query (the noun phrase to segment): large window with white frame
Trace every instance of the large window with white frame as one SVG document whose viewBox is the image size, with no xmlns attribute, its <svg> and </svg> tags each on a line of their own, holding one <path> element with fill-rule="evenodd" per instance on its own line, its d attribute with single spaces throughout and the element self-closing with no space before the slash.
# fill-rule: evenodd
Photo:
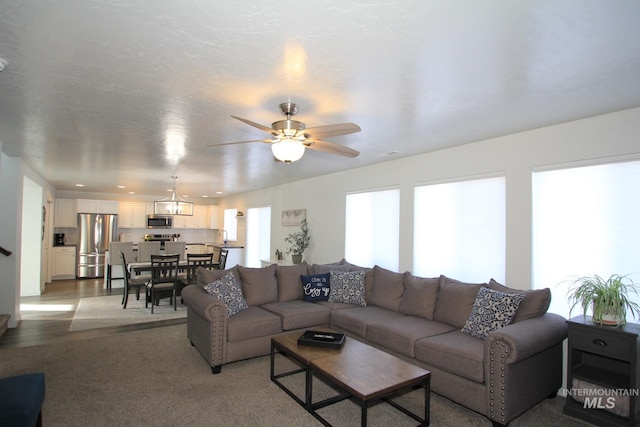
<svg viewBox="0 0 640 427">
<path fill-rule="evenodd" d="M 246 232 L 245 259 L 247 267 L 261 267 L 261 259 L 271 259 L 270 253 L 271 249 L 270 243 L 271 237 L 271 206 L 263 207 L 249 208 L 247 212 L 246 221 Z"/>
<path fill-rule="evenodd" d="M 416 187 L 414 193 L 414 238 L 413 273 L 420 276 L 435 277 L 442 274 L 455 279 L 479 283 L 488 281 L 491 277 L 504 284 L 505 276 L 505 255 L 506 251 L 505 234 L 505 177 L 499 176 L 471 180 L 431 184 Z"/>
<path fill-rule="evenodd" d="M 560 169 L 535 171 L 532 176 L 533 222 L 533 288 L 551 288 L 552 299 L 549 311 L 568 317 L 570 313 L 567 291 L 570 282 L 577 277 L 596 274 L 606 279 L 612 274 L 629 275 L 629 278 L 637 282 L 640 276 L 640 221 L 638 215 L 640 211 L 640 161 L 623 162 L 575 167 Z M 578 306 L 570 316 L 583 314 Z"/>
<path fill-rule="evenodd" d="M 395 271 L 399 268 L 399 213 L 400 193 L 399 188 L 375 191 L 349 194 L 346 197 L 345 250 L 345 258 L 350 262 L 357 265 L 369 267 L 376 265 Z"/>
</svg>

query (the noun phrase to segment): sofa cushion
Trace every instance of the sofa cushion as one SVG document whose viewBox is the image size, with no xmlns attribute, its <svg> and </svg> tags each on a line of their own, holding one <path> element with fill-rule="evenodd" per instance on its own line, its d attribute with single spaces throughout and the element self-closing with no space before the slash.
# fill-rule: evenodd
<svg viewBox="0 0 640 427">
<path fill-rule="evenodd" d="M 404 290 L 404 274 L 391 271 L 376 265 L 373 268 L 373 286 L 369 301 L 370 303 L 390 310 L 397 311 L 401 301 Z"/>
<path fill-rule="evenodd" d="M 201 267 L 196 268 L 197 285 L 202 287 L 217 280 L 221 278 L 230 272 L 233 273 L 237 281 L 237 283 L 241 284 L 241 279 L 238 271 L 236 267 L 231 268 L 226 270 L 221 270 L 215 269 L 211 270 Z"/>
<path fill-rule="evenodd" d="M 282 319 L 282 330 L 290 330 L 324 325 L 328 325 L 330 321 L 331 309 L 325 306 L 303 301 L 298 300 L 294 301 L 278 302 L 265 304 L 260 307 L 277 315 Z"/>
<path fill-rule="evenodd" d="M 421 339 L 415 342 L 415 358 L 420 361 L 447 372 L 481 383 L 485 381 L 484 370 L 484 341 L 464 333 L 459 330 L 454 331 Z"/>
<path fill-rule="evenodd" d="M 331 289 L 329 301 L 334 302 L 339 302 L 353 304 L 366 305 L 365 294 L 365 272 L 363 271 L 348 272 L 330 271 L 330 279 Z"/>
<path fill-rule="evenodd" d="M 256 306 L 249 306 L 247 309 L 240 312 L 234 316 L 228 319 L 227 328 L 227 340 L 230 342 L 236 342 L 259 337 L 274 335 L 282 332 L 281 323 L 281 318 L 275 314 Z"/>
<path fill-rule="evenodd" d="M 348 272 L 351 268 L 349 264 L 339 263 L 332 264 L 313 264 L 312 269 L 314 274 L 319 274 L 328 273 L 331 271 L 339 271 Z"/>
<path fill-rule="evenodd" d="M 276 274 L 277 265 L 273 264 L 269 266 L 261 268 L 253 268 L 236 266 L 240 274 L 243 293 L 249 306 L 260 305 L 271 302 L 276 302 L 278 299 L 278 284 Z"/>
<path fill-rule="evenodd" d="M 315 303 L 315 304 L 324 306 L 330 308 L 331 310 L 335 310 L 347 308 L 353 308 L 354 306 L 353 304 L 341 303 L 337 302 L 323 301 L 319 301 Z"/>
<path fill-rule="evenodd" d="M 351 264 L 345 261 L 345 263 L 349 265 L 349 269 L 348 271 L 352 272 L 357 271 L 361 271 L 365 272 L 365 299 L 368 303 L 370 300 L 373 287 L 373 268 L 362 267 L 354 264 Z"/>
<path fill-rule="evenodd" d="M 511 294 L 524 294 L 525 298 L 520 304 L 512 323 L 516 323 L 523 320 L 540 316 L 546 313 L 549 307 L 551 300 L 551 293 L 549 288 L 530 290 L 520 290 L 504 286 L 493 279 L 488 282 L 488 287 L 494 290 Z"/>
<path fill-rule="evenodd" d="M 412 316 L 404 316 L 394 319 L 388 319 L 384 322 L 378 322 L 374 321 L 366 326 L 366 339 L 369 341 L 410 357 L 415 357 L 414 346 L 415 341 L 425 337 L 441 334 L 455 330 L 453 326 L 420 317 Z"/>
<path fill-rule="evenodd" d="M 479 290 L 485 284 L 472 284 L 463 282 L 440 275 L 440 285 L 434 315 L 434 320 L 446 323 L 460 329 L 464 326 L 469 316 Z"/>
<path fill-rule="evenodd" d="M 404 291 L 398 311 L 404 314 L 421 317 L 432 320 L 434 315 L 439 288 L 440 277 L 428 278 L 418 277 L 408 273 L 404 277 Z"/>
<path fill-rule="evenodd" d="M 301 264 L 282 266 L 278 265 L 276 269 L 276 274 L 278 286 L 278 301 L 301 300 L 303 297 L 303 293 L 300 284 L 300 276 L 308 274 L 308 265 L 304 260 Z"/>
<path fill-rule="evenodd" d="M 330 273 L 323 273 L 325 274 L 303 275 L 300 276 L 301 287 L 303 295 L 303 300 L 309 302 L 328 301 L 330 293 Z"/>
<path fill-rule="evenodd" d="M 508 325 L 512 320 L 521 302 L 525 296 L 524 294 L 509 294 L 482 287 L 479 291 L 471 312 L 467 321 L 461 331 L 484 340 L 488 334 Z"/>
<path fill-rule="evenodd" d="M 227 274 L 221 278 L 204 286 L 204 290 L 208 293 L 216 297 L 226 305 L 227 309 L 227 317 L 230 317 L 249 307 L 242 293 L 242 290 L 233 273 L 227 271 Z"/>
<path fill-rule="evenodd" d="M 373 323 L 382 323 L 404 316 L 396 312 L 380 307 L 371 305 L 366 307 L 360 306 L 352 306 L 353 308 L 338 309 L 331 311 L 331 326 L 341 329 L 349 331 L 361 337 L 366 337 L 367 325 Z"/>
</svg>

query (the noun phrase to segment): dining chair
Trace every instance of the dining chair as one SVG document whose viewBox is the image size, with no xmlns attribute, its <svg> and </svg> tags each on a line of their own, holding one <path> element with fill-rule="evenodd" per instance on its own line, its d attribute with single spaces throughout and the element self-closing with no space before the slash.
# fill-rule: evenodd
<svg viewBox="0 0 640 427">
<path fill-rule="evenodd" d="M 138 244 L 137 262 L 149 262 L 151 255 L 161 255 L 161 242 L 157 241 L 140 241 Z"/>
<path fill-rule="evenodd" d="M 186 244 L 183 240 L 178 242 L 165 242 L 164 250 L 164 254 L 178 254 L 181 261 L 185 260 L 185 250 Z"/>
<path fill-rule="evenodd" d="M 126 309 L 130 289 L 135 288 L 136 290 L 136 299 L 139 300 L 140 294 L 140 288 L 145 286 L 145 296 L 147 283 L 151 280 L 151 275 L 147 274 L 134 276 L 132 277 L 127 264 L 125 252 L 120 252 L 120 257 L 123 268 L 124 287 L 123 292 L 123 297 L 122 301 L 123 309 Z"/>
<path fill-rule="evenodd" d="M 220 253 L 220 255 L 218 265 L 218 269 L 223 270 L 225 270 L 226 266 L 226 262 L 228 254 L 228 250 L 226 249 L 222 249 Z"/>
<path fill-rule="evenodd" d="M 112 242 L 109 243 L 108 253 L 109 252 L 108 262 L 106 266 L 106 289 L 111 292 L 112 288 L 112 279 L 124 279 L 125 274 L 124 269 L 120 255 L 121 252 L 125 254 L 125 258 L 129 260 L 134 260 L 133 246 L 133 242 Z"/>
<path fill-rule="evenodd" d="M 217 266 L 217 264 L 213 262 L 213 253 L 207 253 L 189 254 L 188 252 L 187 257 L 186 277 L 179 276 L 180 280 L 178 284 L 178 295 L 181 296 L 181 292 L 184 287 L 197 283 L 197 277 L 196 272 L 199 266 L 200 267 L 210 270 Z"/>
<path fill-rule="evenodd" d="M 153 315 L 154 309 L 154 305 L 159 305 L 159 299 L 165 297 L 169 294 L 175 310 L 177 310 L 177 301 L 176 296 L 178 284 L 178 275 L 179 255 L 151 255 L 151 279 L 147 284 L 147 290 L 146 294 L 145 307 L 148 307 L 147 303 L 151 302 L 151 312 Z"/>
</svg>

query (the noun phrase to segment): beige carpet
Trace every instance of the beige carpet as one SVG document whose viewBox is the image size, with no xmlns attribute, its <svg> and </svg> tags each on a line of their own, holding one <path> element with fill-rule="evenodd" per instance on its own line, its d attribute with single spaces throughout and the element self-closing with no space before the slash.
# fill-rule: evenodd
<svg viewBox="0 0 640 427">
<path fill-rule="evenodd" d="M 122 295 L 117 295 L 86 298 L 81 298 L 68 331 L 75 331 L 140 323 L 186 317 L 187 308 L 178 301 L 178 311 L 174 310 L 168 299 L 161 300 L 160 305 L 154 307 L 154 311 L 152 315 L 149 307 L 145 309 L 144 295 L 136 301 L 135 294 L 131 294 L 125 310 L 121 306 Z"/>
<path fill-rule="evenodd" d="M 269 357 L 263 357 L 224 366 L 220 375 L 212 375 L 209 367 L 195 348 L 191 346 L 186 336 L 186 324 L 123 333 L 102 337 L 32 347 L 0 349 L 0 377 L 39 371 L 46 374 L 46 397 L 43 412 L 46 427 L 95 426 L 279 426 L 320 426 L 319 422 L 269 380 Z M 431 408 L 431 426 L 451 426 L 490 427 L 491 423 L 486 418 L 432 393 Z M 511 423 L 511 427 L 536 426 L 586 426 L 586 424 L 562 414 L 563 398 L 544 401 Z M 415 426 L 415 422 L 384 403 L 370 409 L 369 426 Z M 353 402 L 347 401 L 322 410 L 322 414 L 335 426 L 359 426 L 359 409 Z M 419 411 L 422 395 L 414 391 L 402 399 L 413 410 Z M 301 391 L 303 386 L 302 375 L 291 378 L 293 388 Z M 327 393 L 328 389 L 314 381 L 314 396 Z M 276 366 L 285 369 L 286 359 L 281 358 Z"/>
</svg>

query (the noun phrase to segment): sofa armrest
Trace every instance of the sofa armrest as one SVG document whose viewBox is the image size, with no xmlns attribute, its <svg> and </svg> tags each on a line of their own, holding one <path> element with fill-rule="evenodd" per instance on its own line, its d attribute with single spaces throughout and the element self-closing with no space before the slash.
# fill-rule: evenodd
<svg viewBox="0 0 640 427">
<path fill-rule="evenodd" d="M 210 321 L 212 321 L 219 317 L 226 319 L 227 315 L 227 308 L 224 303 L 212 295 L 208 293 L 201 287 L 197 285 L 189 285 L 182 290 L 182 297 L 186 305 L 200 316 Z"/>
<path fill-rule="evenodd" d="M 551 313 L 547 313 L 543 315 L 522 321 L 500 329 L 488 335 L 485 340 L 485 356 L 490 355 L 490 350 L 496 343 L 500 342 L 507 345 L 508 351 L 507 363 L 513 363 L 530 357 L 564 340 L 567 336 L 567 327 L 566 320 L 561 316 Z"/>
<path fill-rule="evenodd" d="M 516 323 L 489 334 L 485 340 L 484 352 L 485 362 L 485 380 L 488 386 L 486 414 L 489 419 L 500 424 L 505 425 L 543 399 L 555 394 L 562 383 L 563 340 L 567 337 L 567 324 L 564 318 L 555 314 L 547 313 L 541 316 Z"/>
</svg>

